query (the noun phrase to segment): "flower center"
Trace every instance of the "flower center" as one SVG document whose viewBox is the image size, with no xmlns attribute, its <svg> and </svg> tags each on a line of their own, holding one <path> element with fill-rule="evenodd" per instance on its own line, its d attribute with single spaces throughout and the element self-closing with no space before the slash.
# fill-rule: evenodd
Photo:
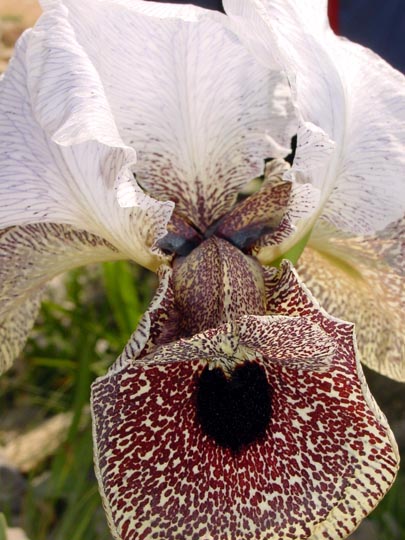
<svg viewBox="0 0 405 540">
<path fill-rule="evenodd" d="M 204 433 L 215 440 L 218 445 L 230 449 L 234 452 L 238 452 L 245 446 L 263 437 L 271 417 L 271 389 L 264 370 L 257 362 L 247 362 L 236 367 L 229 378 L 221 368 L 210 369 L 206 366 L 198 378 L 196 393 L 196 418 Z"/>
</svg>

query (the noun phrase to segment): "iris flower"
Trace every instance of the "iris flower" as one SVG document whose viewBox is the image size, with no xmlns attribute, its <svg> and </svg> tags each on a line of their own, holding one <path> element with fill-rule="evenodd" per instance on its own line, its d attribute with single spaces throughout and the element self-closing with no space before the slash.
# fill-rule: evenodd
<svg viewBox="0 0 405 540">
<path fill-rule="evenodd" d="M 337 39 L 327 27 L 325 2 L 306 2 L 306 11 L 295 2 L 228 2 L 229 17 L 194 7 L 114 0 L 51 0 L 42 2 L 44 13 L 35 28 L 23 34 L 0 88 L 0 345 L 2 369 L 8 368 L 20 350 L 33 323 L 45 283 L 59 273 L 84 263 L 129 258 L 158 273 L 160 284 L 153 301 L 124 350 L 107 374 L 93 383 L 92 398 L 96 474 L 113 536 L 117 539 L 182 538 L 223 540 L 231 538 L 262 539 L 345 538 L 380 500 L 395 478 L 399 458 L 395 440 L 364 381 L 352 323 L 340 320 L 320 306 L 292 265 L 309 239 L 299 267 L 327 307 L 340 314 L 350 313 L 345 287 L 360 271 L 352 259 L 335 269 L 333 262 L 358 246 L 358 253 L 375 240 L 375 276 L 391 272 L 399 279 L 402 234 L 398 227 L 403 211 L 404 96 L 401 75 L 360 47 Z M 392 359 L 379 363 L 398 374 L 398 328 L 392 323 Z M 367 328 L 361 336 L 362 358 L 375 366 Z M 263 176 L 258 191 L 239 201 L 251 179 Z M 290 153 L 290 139 L 297 133 L 297 147 L 292 167 L 280 158 Z M 325 279 L 328 271 L 341 280 L 335 295 Z M 323 245 L 336 245 L 342 239 L 342 250 L 330 254 Z M 399 309 L 395 295 L 388 310 Z M 366 318 L 358 319 L 359 329 L 368 325 Z"/>
</svg>

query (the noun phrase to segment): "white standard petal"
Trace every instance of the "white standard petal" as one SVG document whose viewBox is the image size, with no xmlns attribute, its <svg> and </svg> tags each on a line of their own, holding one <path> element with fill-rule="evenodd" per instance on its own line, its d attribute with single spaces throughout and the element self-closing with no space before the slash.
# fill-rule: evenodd
<svg viewBox="0 0 405 540">
<path fill-rule="evenodd" d="M 226 17 L 194 6 L 159 5 L 151 2 L 62 0 L 68 10 L 68 22 L 99 74 L 121 136 L 126 144 L 136 149 L 138 158 L 135 168 L 137 181 L 155 198 L 175 201 L 177 210 L 203 229 L 224 214 L 234 202 L 238 191 L 245 183 L 263 172 L 264 158 L 282 156 L 289 152 L 290 139 L 297 128 L 286 79 L 280 73 L 263 67 L 253 58 L 230 30 L 225 28 Z M 131 204 L 131 186 L 126 184 L 121 202 L 125 205 Z M 47 2 L 49 16 L 63 7 Z M 70 92 L 65 95 L 76 106 L 77 98 Z M 56 32 L 50 24 L 47 32 Z M 43 86 L 43 82 L 38 77 L 37 84 Z M 58 49 L 65 48 L 58 40 Z M 47 93 L 51 93 L 52 86 L 47 86 Z M 53 88 L 57 88 L 58 81 L 54 80 Z"/>
<path fill-rule="evenodd" d="M 156 201 L 146 195 L 137 187 L 136 206 L 130 209 L 120 209 L 114 186 L 120 178 L 127 181 L 133 176 L 129 169 L 136 159 L 134 151 L 120 142 L 106 99 L 102 92 L 102 86 L 90 62 L 83 55 L 80 61 L 68 48 L 52 51 L 44 42 L 41 47 L 37 37 L 43 35 L 37 30 L 35 35 L 27 31 L 16 47 L 16 55 L 0 84 L 0 228 L 31 223 L 63 223 L 95 234 L 107 240 L 126 256 L 153 270 L 160 264 L 161 256 L 153 247 L 156 240 L 165 234 L 165 230 L 173 205 Z M 70 97 L 69 90 L 73 84 L 72 93 L 78 97 L 77 107 L 65 107 L 60 96 Z M 92 83 L 94 88 L 94 99 L 79 97 Z M 65 33 L 66 42 L 74 48 L 73 37 Z M 54 93 L 48 94 L 44 87 L 56 85 Z M 42 76 L 41 88 L 36 86 L 41 72 Z"/>
<path fill-rule="evenodd" d="M 240 0 L 225 0 L 224 5 L 242 39 L 266 66 L 283 67 L 289 75 L 295 102 L 302 124 L 318 127 L 308 135 L 303 148 L 304 139 L 298 136 L 297 163 L 307 159 L 306 178 L 322 191 L 321 204 L 317 213 L 341 229 L 360 234 L 372 233 L 401 218 L 405 210 L 405 78 L 370 50 L 336 36 L 330 29 L 327 17 L 327 2 L 323 0 L 255 0 L 251 2 Z M 334 142 L 324 153 L 324 164 L 319 168 L 319 133 L 326 142 Z M 292 172 L 299 170 L 294 166 Z"/>
</svg>

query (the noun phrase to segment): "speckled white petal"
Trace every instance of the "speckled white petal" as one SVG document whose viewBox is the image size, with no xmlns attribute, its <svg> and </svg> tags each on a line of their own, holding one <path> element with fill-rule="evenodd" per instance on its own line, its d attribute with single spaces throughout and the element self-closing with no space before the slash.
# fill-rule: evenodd
<svg viewBox="0 0 405 540">
<path fill-rule="evenodd" d="M 405 219 L 402 219 L 378 234 L 370 237 L 353 237 L 343 235 L 319 222 L 308 245 L 298 263 L 298 269 L 302 278 L 323 306 L 332 314 L 356 324 L 356 334 L 362 362 L 374 370 L 399 381 L 405 382 L 405 339 L 404 330 L 405 306 Z"/>
<path fill-rule="evenodd" d="M 38 40 L 41 32 L 37 29 L 35 34 L 26 32 L 16 47 L 15 57 L 0 84 L 0 228 L 31 223 L 64 223 L 103 237 L 128 257 L 147 267 L 156 268 L 161 260 L 161 254 L 153 251 L 154 242 L 165 233 L 165 227 L 171 213 L 172 203 L 160 203 L 138 191 L 136 208 L 122 209 L 118 204 L 114 187 L 117 178 L 126 177 L 135 158 L 133 150 L 127 147 L 114 136 L 112 118 L 104 108 L 107 104 L 89 63 L 81 64 L 75 56 L 57 49 L 53 51 L 44 43 L 40 46 Z M 91 79 L 99 93 L 93 101 L 94 109 L 89 108 L 90 98 L 85 92 L 83 100 L 78 97 L 90 84 Z M 68 89 L 72 83 L 75 89 L 70 92 L 84 105 L 75 107 L 73 102 L 65 107 L 59 98 L 64 94 L 69 100 Z M 43 89 L 53 81 L 56 93 L 48 94 Z M 71 146 L 64 146 L 53 141 L 51 137 L 62 138 L 59 143 L 68 141 Z M 41 89 L 35 85 L 41 71 L 43 80 Z M 34 44 L 30 50 L 31 38 Z"/>
<path fill-rule="evenodd" d="M 33 326 L 39 310 L 42 294 L 42 289 L 26 296 L 21 304 L 17 302 L 9 309 L 4 312 L 0 304 L 0 374 L 7 370 L 12 364 L 14 360 L 20 353 Z"/>
<path fill-rule="evenodd" d="M 224 5 L 242 39 L 266 66 L 283 67 L 289 75 L 295 102 L 302 124 L 316 126 L 336 147 L 321 148 L 325 164 L 319 168 L 319 142 L 314 129 L 307 140 L 304 157 L 303 137 L 298 137 L 297 162 L 307 161 L 305 177 L 322 190 L 322 199 L 318 212 L 338 228 L 359 234 L 368 234 L 380 230 L 401 217 L 405 209 L 405 78 L 369 50 L 334 35 L 329 26 L 327 15 L 327 2 L 323 0 L 255 0 L 249 3 L 242 0 L 225 0 Z M 293 166 L 293 174 L 298 168 Z"/>
<path fill-rule="evenodd" d="M 47 223 L 15 227 L 0 231 L 0 372 L 8 369 L 23 346 L 36 317 L 43 288 L 47 281 L 69 269 L 96 262 L 121 259 L 123 255 L 113 246 L 103 239 L 87 232 L 63 225 Z"/>
<path fill-rule="evenodd" d="M 296 123 L 285 77 L 260 65 L 222 23 L 226 18 L 220 14 L 192 6 L 161 5 L 150 2 L 62 0 L 68 11 L 68 23 L 74 30 L 76 39 L 91 61 L 101 80 L 121 136 L 125 143 L 136 149 L 138 158 L 135 168 L 137 180 L 154 198 L 175 201 L 178 211 L 186 215 L 201 228 L 208 226 L 231 206 L 239 189 L 248 181 L 263 172 L 264 158 L 286 155 Z M 131 186 L 127 184 L 123 204 L 131 204 Z M 48 15 L 58 8 L 51 2 Z M 50 23 L 49 32 L 57 32 Z"/>
</svg>

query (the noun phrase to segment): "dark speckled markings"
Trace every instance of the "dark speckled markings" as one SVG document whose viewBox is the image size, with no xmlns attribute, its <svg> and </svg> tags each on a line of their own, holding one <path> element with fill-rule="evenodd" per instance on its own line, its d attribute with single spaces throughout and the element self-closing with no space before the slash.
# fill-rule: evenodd
<svg viewBox="0 0 405 540">
<path fill-rule="evenodd" d="M 248 347 L 239 336 L 251 335 L 233 323 L 224 326 L 222 332 L 206 331 L 209 347 L 203 347 L 203 335 L 158 347 L 143 359 L 121 358 L 117 368 L 95 382 L 92 391 L 96 469 L 104 502 L 115 538 L 125 540 L 305 540 L 344 539 L 377 503 L 393 482 L 398 465 L 398 455 L 391 432 L 365 385 L 356 354 L 352 325 L 334 319 L 321 310 L 287 262 L 278 273 L 275 269 L 264 270 L 267 298 L 267 311 L 273 315 L 293 317 L 292 322 L 308 318 L 320 326 L 334 343 L 333 358 L 321 370 L 312 367 L 312 354 L 301 355 L 296 339 L 288 340 L 293 326 L 283 326 L 276 316 L 247 318 L 247 326 L 257 321 L 256 337 Z M 207 435 L 196 417 L 195 397 L 196 381 L 211 361 L 203 353 L 206 349 L 209 357 L 230 361 L 236 356 L 254 361 L 263 369 L 272 391 L 272 414 L 263 437 L 235 452 L 218 444 L 212 437 Z M 284 361 L 272 361 L 277 351 L 285 341 Z M 274 333 L 268 334 L 261 325 L 266 320 L 274 326 Z M 254 356 L 258 342 L 265 353 Z M 307 332 L 296 332 L 304 338 Z M 311 341 L 304 346 L 309 351 Z"/>
<path fill-rule="evenodd" d="M 261 315 L 265 314 L 265 293 L 263 276 L 261 267 L 253 258 L 243 253 L 227 241 L 213 236 L 202 243 L 187 256 L 175 259 L 173 266 L 173 287 L 176 305 L 181 316 L 181 334 L 189 336 L 209 328 L 214 328 L 219 324 L 233 320 L 240 316 L 247 314 L 254 314 Z"/>
</svg>

